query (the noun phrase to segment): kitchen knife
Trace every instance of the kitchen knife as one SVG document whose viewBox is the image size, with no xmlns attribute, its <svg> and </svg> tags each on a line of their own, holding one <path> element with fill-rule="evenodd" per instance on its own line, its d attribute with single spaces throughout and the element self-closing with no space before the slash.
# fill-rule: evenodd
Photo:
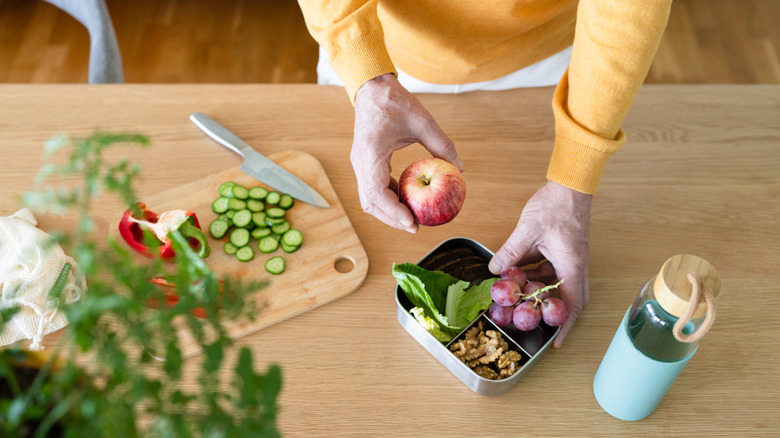
<svg viewBox="0 0 780 438">
<path fill-rule="evenodd" d="M 243 157 L 243 162 L 240 168 L 243 172 L 264 183 L 295 198 L 319 207 L 330 208 L 329 204 L 320 194 L 297 177 L 255 150 L 248 144 L 226 128 L 211 118 L 201 113 L 197 112 L 190 115 L 190 120 L 212 139 L 227 148 L 237 153 Z"/>
</svg>

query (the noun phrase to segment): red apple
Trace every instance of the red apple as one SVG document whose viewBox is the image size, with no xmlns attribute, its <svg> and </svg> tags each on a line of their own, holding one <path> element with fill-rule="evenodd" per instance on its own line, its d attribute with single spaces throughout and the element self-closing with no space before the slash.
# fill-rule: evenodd
<svg viewBox="0 0 780 438">
<path fill-rule="evenodd" d="M 419 160 L 408 166 L 401 175 L 398 184 L 399 200 L 409 208 L 416 222 L 421 225 L 432 226 L 444 224 L 454 219 L 461 209 L 466 195 L 466 186 L 459 170 L 453 164 L 441 159 L 432 157 Z"/>
</svg>

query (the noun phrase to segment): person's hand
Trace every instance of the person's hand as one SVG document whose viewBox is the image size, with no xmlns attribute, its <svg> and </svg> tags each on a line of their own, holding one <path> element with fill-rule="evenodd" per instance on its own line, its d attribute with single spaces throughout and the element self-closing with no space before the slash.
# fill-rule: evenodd
<svg viewBox="0 0 780 438">
<path fill-rule="evenodd" d="M 509 238 L 490 261 L 489 268 L 495 274 L 500 274 L 506 267 L 531 265 L 543 261 L 537 268 L 528 271 L 529 279 L 542 281 L 549 284 L 560 279 L 565 280 L 559 287 L 560 296 L 567 304 L 569 311 L 569 318 L 562 327 L 553 344 L 556 348 L 560 347 L 574 324 L 577 317 L 588 304 L 589 288 L 588 284 L 589 238 L 589 227 L 592 196 L 572 190 L 549 180 L 548 183 L 536 192 L 527 203 L 515 229 Z"/>
<path fill-rule="evenodd" d="M 397 193 L 397 182 L 391 175 L 391 157 L 394 152 L 416 142 L 424 146 L 433 156 L 450 162 L 463 171 L 465 167 L 459 158 L 451 141 L 416 97 L 405 89 L 391 73 L 373 79 L 360 87 L 355 95 L 355 122 L 353 142 L 350 158 L 357 180 L 359 196 L 363 210 L 389 226 L 414 233 L 419 229 L 409 209 L 399 201 Z"/>
</svg>

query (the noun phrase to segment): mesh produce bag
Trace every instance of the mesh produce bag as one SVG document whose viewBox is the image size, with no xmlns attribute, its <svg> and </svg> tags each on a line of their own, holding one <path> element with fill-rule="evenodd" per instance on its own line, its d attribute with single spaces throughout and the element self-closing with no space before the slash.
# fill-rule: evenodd
<svg viewBox="0 0 780 438">
<path fill-rule="evenodd" d="M 32 340 L 29 350 L 41 350 L 45 347 L 41 343 L 43 336 L 67 326 L 68 322 L 64 314 L 59 311 L 60 304 L 78 301 L 86 289 L 83 281 L 78 286 L 73 273 L 76 268 L 74 260 L 65 254 L 61 247 L 52 241 L 51 236 L 38 228 L 36 219 L 30 210 L 25 208 L 10 216 L 0 218 L 0 310 L 19 306 L 19 311 L 10 318 L 4 325 L 0 325 L 0 346 L 11 344 L 24 339 Z M 61 289 L 60 298 L 50 297 L 50 291 Z"/>
</svg>

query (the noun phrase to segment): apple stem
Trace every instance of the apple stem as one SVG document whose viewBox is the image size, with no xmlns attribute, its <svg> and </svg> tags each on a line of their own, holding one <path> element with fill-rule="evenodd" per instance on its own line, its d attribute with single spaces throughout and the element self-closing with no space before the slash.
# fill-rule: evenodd
<svg viewBox="0 0 780 438">
<path fill-rule="evenodd" d="M 420 178 L 425 185 L 429 185 L 430 184 L 430 180 L 424 175 L 421 175 Z"/>
</svg>

